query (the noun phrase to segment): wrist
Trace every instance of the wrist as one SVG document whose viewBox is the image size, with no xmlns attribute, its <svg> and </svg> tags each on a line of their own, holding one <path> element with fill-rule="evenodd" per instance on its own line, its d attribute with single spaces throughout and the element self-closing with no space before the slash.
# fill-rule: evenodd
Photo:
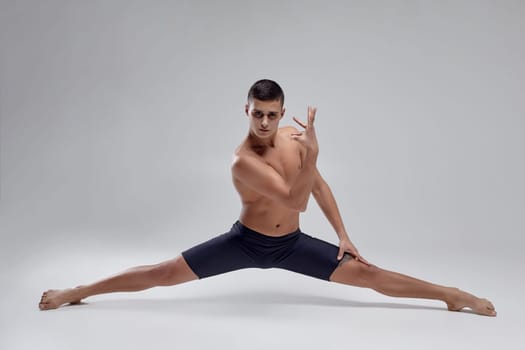
<svg viewBox="0 0 525 350">
<path fill-rule="evenodd" d="M 346 232 L 340 232 L 342 233 L 337 233 L 338 236 L 340 241 L 347 240 L 349 241 L 350 240 L 349 237 Z"/>
<path fill-rule="evenodd" d="M 309 163 L 315 164 L 317 160 L 318 153 L 318 149 L 307 148 L 306 155 L 306 162 L 311 162 Z"/>
</svg>

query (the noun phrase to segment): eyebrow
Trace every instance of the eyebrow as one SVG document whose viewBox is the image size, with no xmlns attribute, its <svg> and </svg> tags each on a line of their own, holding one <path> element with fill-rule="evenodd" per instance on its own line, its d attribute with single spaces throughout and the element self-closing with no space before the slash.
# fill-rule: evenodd
<svg viewBox="0 0 525 350">
<path fill-rule="evenodd" d="M 266 113 L 271 114 L 277 114 L 281 112 L 279 111 L 269 111 Z M 258 112 L 264 113 L 264 111 L 254 108 L 253 111 Z"/>
</svg>

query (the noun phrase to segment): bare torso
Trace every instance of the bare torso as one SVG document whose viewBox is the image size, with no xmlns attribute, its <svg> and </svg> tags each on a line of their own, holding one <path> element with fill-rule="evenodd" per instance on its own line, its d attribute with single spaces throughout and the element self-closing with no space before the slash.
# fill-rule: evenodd
<svg viewBox="0 0 525 350">
<path fill-rule="evenodd" d="M 267 235 L 276 236 L 280 236 L 295 231 L 299 226 L 299 212 L 286 207 L 276 201 L 264 196 L 247 186 L 237 179 L 233 178 L 233 183 L 241 198 L 242 208 L 239 220 L 246 226 L 256 231 Z M 302 164 L 303 153 L 299 143 L 290 138 L 290 134 L 296 128 L 288 127 L 283 127 L 278 130 L 273 147 L 255 148 L 251 145 L 248 137 L 236 150 L 234 156 L 246 156 L 253 157 L 270 166 L 278 172 L 287 183 L 292 183 L 299 174 Z"/>
</svg>

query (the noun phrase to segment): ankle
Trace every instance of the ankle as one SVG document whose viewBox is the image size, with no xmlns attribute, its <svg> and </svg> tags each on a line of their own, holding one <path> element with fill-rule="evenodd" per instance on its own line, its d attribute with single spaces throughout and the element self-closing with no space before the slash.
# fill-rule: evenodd
<svg viewBox="0 0 525 350">
<path fill-rule="evenodd" d="M 80 285 L 72 289 L 73 294 L 75 297 L 75 299 L 80 300 L 87 298 L 89 295 L 88 287 L 86 286 Z"/>
<path fill-rule="evenodd" d="M 459 298 L 461 293 L 460 289 L 459 289 L 455 287 L 445 287 L 444 294 L 443 292 L 443 297 L 441 300 L 448 304 L 451 304 L 457 302 L 458 298 Z"/>
</svg>

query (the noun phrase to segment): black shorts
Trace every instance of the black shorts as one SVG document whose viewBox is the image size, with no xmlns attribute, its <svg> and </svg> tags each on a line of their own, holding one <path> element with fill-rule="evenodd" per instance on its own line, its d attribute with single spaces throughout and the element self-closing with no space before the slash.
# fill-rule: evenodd
<svg viewBox="0 0 525 350">
<path fill-rule="evenodd" d="M 337 259 L 339 248 L 332 244 L 308 235 L 298 230 L 280 237 L 269 236 L 256 232 L 237 221 L 232 227 L 230 231 L 184 251 L 182 255 L 192 270 L 200 279 L 236 270 L 247 268 L 279 268 L 288 270 L 328 281 L 330 276 L 340 263 Z"/>
</svg>

